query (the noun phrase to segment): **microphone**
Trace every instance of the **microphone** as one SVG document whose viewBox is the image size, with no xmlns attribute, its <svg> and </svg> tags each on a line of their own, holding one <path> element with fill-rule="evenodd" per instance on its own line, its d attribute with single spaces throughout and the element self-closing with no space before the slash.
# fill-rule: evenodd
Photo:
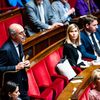
<svg viewBox="0 0 100 100">
<path fill-rule="evenodd" d="M 23 62 L 26 60 L 28 60 L 32 53 L 32 50 L 29 50 L 27 53 Z M 25 64 L 25 68 L 29 68 L 31 67 L 27 66 L 26 62 Z"/>
<path fill-rule="evenodd" d="M 27 53 L 26 57 L 24 58 L 27 60 L 28 60 L 32 53 L 32 52 L 31 48 Z"/>
</svg>

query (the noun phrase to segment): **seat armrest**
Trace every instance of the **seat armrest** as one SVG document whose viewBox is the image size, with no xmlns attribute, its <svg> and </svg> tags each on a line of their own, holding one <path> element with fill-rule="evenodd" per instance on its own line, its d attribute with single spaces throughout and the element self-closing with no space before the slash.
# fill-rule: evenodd
<svg viewBox="0 0 100 100">
<path fill-rule="evenodd" d="M 57 75 L 53 75 L 51 76 L 53 80 L 54 79 L 59 78 L 64 79 L 65 86 L 67 86 L 65 85 L 69 83 L 69 82 L 68 78 L 62 75 L 55 74 Z"/>
<path fill-rule="evenodd" d="M 81 68 L 80 68 L 76 66 L 72 66 L 72 67 L 76 73 L 77 74 L 78 74 L 82 71 Z"/>
</svg>

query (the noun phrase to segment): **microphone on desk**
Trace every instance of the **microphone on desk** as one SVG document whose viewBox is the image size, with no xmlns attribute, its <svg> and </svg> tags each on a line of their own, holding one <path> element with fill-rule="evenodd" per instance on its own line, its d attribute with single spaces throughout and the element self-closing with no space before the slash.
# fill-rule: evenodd
<svg viewBox="0 0 100 100">
<path fill-rule="evenodd" d="M 28 60 L 32 53 L 32 52 L 31 48 L 27 53 L 25 59 Z"/>
<path fill-rule="evenodd" d="M 32 50 L 29 50 L 26 55 L 25 60 L 28 60 L 32 53 Z M 31 67 L 27 66 L 26 62 L 25 64 L 25 68 L 29 68 Z"/>
</svg>

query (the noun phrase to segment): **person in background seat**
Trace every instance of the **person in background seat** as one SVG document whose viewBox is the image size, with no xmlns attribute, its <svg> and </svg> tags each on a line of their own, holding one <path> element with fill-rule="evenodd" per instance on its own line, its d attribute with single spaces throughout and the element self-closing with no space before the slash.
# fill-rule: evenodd
<svg viewBox="0 0 100 100">
<path fill-rule="evenodd" d="M 68 2 L 66 1 L 68 0 L 53 0 L 52 6 L 53 10 L 53 13 L 55 17 L 57 20 L 57 22 L 66 23 L 70 23 L 68 22 L 72 19 L 71 14 L 72 16 L 75 12 L 75 9 L 74 8 L 70 8 L 70 6 Z"/>
<path fill-rule="evenodd" d="M 56 19 L 54 17 L 54 15 L 53 15 L 51 6 L 49 0 L 31 0 L 25 5 L 26 11 L 26 25 L 25 27 L 27 32 L 27 36 L 30 36 L 38 32 L 43 31 L 47 29 L 53 29 L 55 27 L 64 25 L 61 23 L 57 23 Z"/>
<path fill-rule="evenodd" d="M 65 58 L 66 57 L 70 63 L 72 67 L 73 66 L 81 67 L 85 66 L 83 67 L 87 66 L 88 68 L 89 64 L 89 63 L 85 61 L 82 60 L 82 55 L 80 51 L 79 52 L 78 48 L 81 44 L 80 35 L 80 31 L 77 25 L 75 24 L 70 24 L 67 29 L 66 35 L 66 39 L 64 44 L 63 57 Z"/>
<path fill-rule="evenodd" d="M 100 10 L 97 6 L 93 0 L 77 0 L 76 3 L 75 7 L 76 11 L 75 9 L 76 13 L 76 16 L 80 16 L 94 13 L 100 11 Z"/>
<path fill-rule="evenodd" d="M 97 59 L 98 60 L 100 56 L 100 26 L 98 24 L 97 17 L 96 17 L 92 15 L 88 15 L 84 17 L 83 22 L 83 30 L 82 28 L 80 35 L 81 33 L 81 40 L 82 44 L 79 48 L 80 52 L 81 51 L 83 59 L 84 58 L 89 58 L 95 60 Z"/>
</svg>

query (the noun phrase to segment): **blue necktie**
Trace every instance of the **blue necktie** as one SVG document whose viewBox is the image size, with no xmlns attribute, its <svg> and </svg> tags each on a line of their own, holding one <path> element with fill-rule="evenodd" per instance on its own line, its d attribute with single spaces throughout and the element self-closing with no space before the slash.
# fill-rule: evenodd
<svg viewBox="0 0 100 100">
<path fill-rule="evenodd" d="M 100 49 L 99 48 L 93 35 L 95 33 L 92 33 L 91 36 L 94 46 L 94 49 L 98 55 L 99 57 L 100 55 Z"/>
</svg>

